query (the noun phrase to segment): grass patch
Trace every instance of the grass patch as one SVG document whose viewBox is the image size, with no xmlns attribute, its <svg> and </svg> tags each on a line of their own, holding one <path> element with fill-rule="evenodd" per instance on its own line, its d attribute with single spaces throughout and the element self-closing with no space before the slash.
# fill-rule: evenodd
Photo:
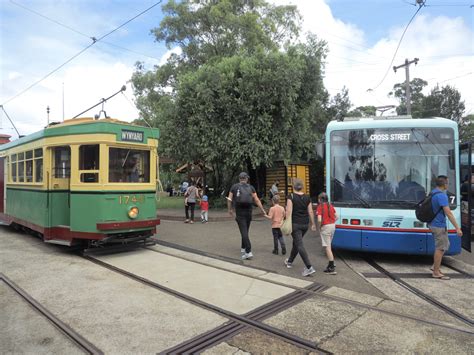
<svg viewBox="0 0 474 355">
<path fill-rule="evenodd" d="M 160 209 L 184 209 L 184 197 L 182 196 L 174 196 L 172 197 L 161 195 L 159 201 L 157 201 L 157 208 Z"/>
</svg>

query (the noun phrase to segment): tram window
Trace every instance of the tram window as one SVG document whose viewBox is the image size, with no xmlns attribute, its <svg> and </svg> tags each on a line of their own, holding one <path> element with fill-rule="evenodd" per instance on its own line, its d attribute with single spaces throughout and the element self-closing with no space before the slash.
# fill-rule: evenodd
<svg viewBox="0 0 474 355">
<path fill-rule="evenodd" d="M 34 152 L 34 157 L 37 158 L 41 157 L 43 156 L 43 152 L 42 148 L 38 148 L 40 149 L 35 149 Z"/>
<path fill-rule="evenodd" d="M 24 161 L 19 161 L 18 164 L 18 182 L 24 182 Z"/>
<path fill-rule="evenodd" d="M 79 151 L 79 170 L 99 170 L 99 145 L 81 145 Z"/>
<path fill-rule="evenodd" d="M 56 147 L 54 153 L 54 178 L 70 178 L 70 147 Z"/>
<path fill-rule="evenodd" d="M 12 154 L 10 158 L 11 164 L 11 180 L 12 182 L 16 182 L 17 180 L 17 166 L 16 159 L 17 161 L 17 156 L 16 154 Z"/>
<path fill-rule="evenodd" d="M 43 182 L 43 159 L 41 158 L 39 158 L 34 160 L 35 162 L 35 182 L 39 183 L 42 182 Z"/>
<path fill-rule="evenodd" d="M 26 180 L 24 181 L 29 182 L 33 182 L 33 160 L 27 160 L 26 162 L 25 160 Z"/>
<path fill-rule="evenodd" d="M 18 161 L 23 160 L 24 160 L 24 153 L 18 153 Z"/>
<path fill-rule="evenodd" d="M 109 148 L 109 182 L 138 183 L 145 183 L 150 182 L 150 151 L 119 148 Z"/>
<path fill-rule="evenodd" d="M 12 181 L 15 182 L 17 181 L 17 164 L 16 162 L 12 162 L 11 165 L 11 173 Z"/>
<path fill-rule="evenodd" d="M 25 154 L 25 159 L 32 159 L 33 157 L 33 151 L 27 151 Z"/>
</svg>

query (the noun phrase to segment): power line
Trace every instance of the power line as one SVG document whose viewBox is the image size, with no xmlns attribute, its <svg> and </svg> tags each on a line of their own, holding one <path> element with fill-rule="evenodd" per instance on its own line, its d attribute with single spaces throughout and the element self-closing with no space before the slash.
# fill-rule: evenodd
<svg viewBox="0 0 474 355">
<path fill-rule="evenodd" d="M 406 32 L 409 26 L 423 6 L 424 6 L 424 2 L 420 3 L 418 8 L 406 26 L 401 36 L 391 61 L 382 79 L 374 88 L 368 89 L 368 91 L 372 91 L 375 90 L 382 84 L 391 68 L 399 48 Z"/>
<path fill-rule="evenodd" d="M 72 27 L 58 21 L 45 15 L 27 7 L 21 4 L 16 3 L 14 0 L 10 0 L 11 3 L 30 12 L 56 24 L 69 30 L 73 32 L 89 39 L 93 39 L 93 37 L 78 30 Z M 149 55 L 132 50 L 112 43 L 106 41 L 102 41 L 102 43 L 115 47 L 119 49 L 127 51 L 159 61 L 160 59 Z"/>
<path fill-rule="evenodd" d="M 2 105 L 4 105 L 18 97 L 26 92 L 50 76 L 69 63 L 73 60 L 91 47 L 98 42 L 115 32 L 129 23 L 138 17 L 147 12 L 158 5 L 163 1 L 161 0 L 154 4 L 133 17 L 122 24 L 99 38 L 91 37 L 90 38 L 93 42 L 83 49 L 70 58 L 65 62 L 55 69 L 20 92 L 4 102 Z"/>
</svg>

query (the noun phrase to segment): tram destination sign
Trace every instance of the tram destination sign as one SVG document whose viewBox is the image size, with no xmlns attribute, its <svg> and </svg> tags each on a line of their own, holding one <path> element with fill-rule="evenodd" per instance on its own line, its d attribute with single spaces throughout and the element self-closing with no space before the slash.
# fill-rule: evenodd
<svg viewBox="0 0 474 355">
<path fill-rule="evenodd" d="M 143 142 L 144 140 L 144 132 L 127 130 L 122 129 L 121 134 L 121 139 L 122 141 L 137 142 Z"/>
</svg>

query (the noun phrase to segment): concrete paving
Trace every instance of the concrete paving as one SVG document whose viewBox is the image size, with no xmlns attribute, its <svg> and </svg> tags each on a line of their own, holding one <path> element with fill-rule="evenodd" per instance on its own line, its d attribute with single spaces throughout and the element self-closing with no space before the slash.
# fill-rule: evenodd
<svg viewBox="0 0 474 355">
<path fill-rule="evenodd" d="M 0 317 L 2 324 L 0 328 L 0 353 L 5 354 L 85 354 L 81 349 L 42 315 L 35 310 L 4 282 L 0 280 Z"/>
<path fill-rule="evenodd" d="M 293 287 L 304 287 L 316 281 L 333 287 L 267 319 L 265 323 L 318 343 L 321 348 L 334 353 L 472 353 L 474 345 L 473 329 L 441 311 L 386 278 L 365 278 L 362 274 L 378 272 L 354 253 L 343 253 L 343 259 L 336 259 L 338 275 L 332 277 L 321 272 L 326 263 L 317 235 L 311 231 L 305 238 L 305 245 L 318 272 L 312 278 L 301 277 L 302 262 L 297 258 L 294 269 L 288 269 L 283 265 L 284 256 L 271 254 L 273 243 L 269 221 L 257 216 L 252 224 L 250 233 L 255 260 L 240 261 L 240 237 L 235 221 L 229 220 L 190 225 L 175 221 L 164 221 L 158 228 L 158 240 L 180 245 L 181 250 L 158 244 L 150 250 L 139 250 L 112 255 L 102 255 L 100 259 L 173 289 L 236 313 L 242 314 L 293 291 Z M 0 227 L 0 270 L 71 327 L 106 353 L 158 353 L 225 323 L 227 319 L 117 274 L 67 252 L 65 248 L 46 244 L 35 238 Z M 264 333 L 249 329 L 208 350 L 206 354 L 238 354 L 299 353 L 301 349 Z M 454 279 L 447 282 L 425 278 L 407 280 L 438 298 L 451 301 L 449 305 L 465 313 L 472 302 L 472 279 Z M 419 261 L 402 256 L 376 259 L 392 271 L 407 273 L 426 272 L 431 258 L 425 258 Z M 9 322 L 27 330 L 41 326 L 34 320 L 34 312 L 27 318 L 22 307 L 15 306 Z M 351 304 L 343 300 L 348 300 L 445 324 L 453 328 L 429 324 Z M 29 346 L 50 335 L 40 331 L 34 341 L 9 340 L 19 352 L 36 347 Z M 12 339 L 11 333 L 0 332 L 0 353 L 4 353 L 5 338 Z M 62 350 L 64 335 L 53 335 L 55 346 Z M 469 262 L 452 258 L 457 268 L 469 267 Z M 67 350 L 56 352 L 51 347 L 51 353 L 74 353 Z"/>
<path fill-rule="evenodd" d="M 104 352 L 111 354 L 156 354 L 224 323 L 227 319 L 117 274 L 72 254 L 64 252 L 65 249 L 43 243 L 37 239 L 28 235 L 15 233 L 0 227 L 0 256 L 2 272 L 63 321 Z M 17 343 L 18 349 L 28 349 L 28 341 Z M 6 339 L 0 339 L 1 344 L 6 344 L 8 337 L 5 333 Z M 0 353 L 4 353 L 2 345 L 0 345 Z"/>
<path fill-rule="evenodd" d="M 293 289 L 218 269 L 179 258 L 147 250 L 136 250 L 132 252 L 109 255 L 98 257 L 98 259 L 115 266 L 172 289 L 221 308 L 239 314 L 243 314 L 290 293 L 294 291 Z"/>
<path fill-rule="evenodd" d="M 313 283 L 311 279 L 297 279 L 283 275 L 276 274 L 265 270 L 253 268 L 248 265 L 245 265 L 240 263 L 236 264 L 231 262 L 221 260 L 211 257 L 201 255 L 194 253 L 181 250 L 160 245 L 156 245 L 149 248 L 165 254 L 171 255 L 190 261 L 232 272 L 247 276 L 258 278 L 262 280 L 266 280 L 277 283 L 281 283 L 290 286 L 302 288 L 309 286 Z"/>
<path fill-rule="evenodd" d="M 163 220 L 158 229 L 157 239 L 159 240 L 190 248 L 202 253 L 216 256 L 240 264 L 266 270 L 273 273 L 303 280 L 309 280 L 301 276 L 304 266 L 300 257 L 296 258 L 292 269 L 287 269 L 283 262 L 288 255 L 272 255 L 273 241 L 270 221 L 261 217 L 255 217 L 251 224 L 250 236 L 254 258 L 245 262 L 240 259 L 241 238 L 236 222 L 231 220 L 215 222 L 210 222 L 206 224 L 196 223 L 192 225 L 176 221 Z M 310 277 L 310 281 L 330 286 L 334 286 L 368 294 L 378 297 L 386 297 L 378 289 L 374 287 L 362 276 L 350 268 L 343 262 L 336 259 L 338 275 L 327 275 L 322 272 L 328 263 L 322 248 L 320 239 L 316 232 L 309 231 L 304 238 L 305 247 L 317 272 Z M 285 237 L 288 251 L 291 249 L 291 237 Z"/>
<path fill-rule="evenodd" d="M 359 308 L 332 300 L 324 300 L 314 297 L 303 302 L 296 306 L 282 312 L 266 321 L 265 323 L 315 342 L 323 349 L 336 354 L 359 353 L 427 353 L 440 354 L 444 353 L 471 354 L 474 344 L 474 336 L 460 331 L 454 331 L 440 327 L 431 326 L 414 321 Z"/>
</svg>

